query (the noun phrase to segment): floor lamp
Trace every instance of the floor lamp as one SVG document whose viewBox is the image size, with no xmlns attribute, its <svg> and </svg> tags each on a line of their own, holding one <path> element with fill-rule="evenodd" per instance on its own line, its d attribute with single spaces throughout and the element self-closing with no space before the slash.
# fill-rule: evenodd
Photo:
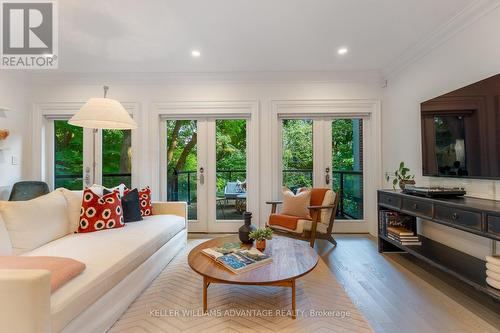
<svg viewBox="0 0 500 333">
<path fill-rule="evenodd" d="M 75 126 L 92 129 L 93 137 L 93 144 L 92 165 L 93 169 L 92 178 L 92 182 L 95 182 L 96 165 L 95 160 L 95 150 L 96 136 L 99 129 L 117 129 L 124 130 L 137 128 L 137 124 L 132 118 L 122 105 L 121 103 L 113 99 L 107 98 L 108 86 L 103 86 L 104 96 L 103 98 L 90 98 L 74 116 L 70 119 L 68 123 Z M 90 185 L 90 177 L 86 171 L 86 177 L 87 185 Z"/>
</svg>

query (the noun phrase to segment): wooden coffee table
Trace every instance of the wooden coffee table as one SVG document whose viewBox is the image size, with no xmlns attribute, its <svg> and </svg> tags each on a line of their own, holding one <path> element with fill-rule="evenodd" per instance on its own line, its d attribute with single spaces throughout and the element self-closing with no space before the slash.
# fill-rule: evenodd
<svg viewBox="0 0 500 333">
<path fill-rule="evenodd" d="M 253 285 L 268 286 L 277 286 L 288 287 L 292 289 L 292 319 L 296 317 L 295 283 L 296 279 L 306 274 L 315 268 L 318 262 L 318 255 L 309 245 L 309 243 L 285 237 L 274 236 L 272 240 L 267 241 L 267 246 L 264 252 L 272 257 L 273 261 L 269 264 L 263 266 L 240 274 L 233 273 L 222 266 L 201 252 L 204 248 L 217 247 L 229 242 L 239 242 L 238 235 L 233 236 L 217 238 L 204 242 L 196 247 L 189 253 L 188 260 L 189 265 L 192 269 L 203 277 L 203 311 L 207 312 L 207 288 L 211 283 L 228 284 Z"/>
</svg>

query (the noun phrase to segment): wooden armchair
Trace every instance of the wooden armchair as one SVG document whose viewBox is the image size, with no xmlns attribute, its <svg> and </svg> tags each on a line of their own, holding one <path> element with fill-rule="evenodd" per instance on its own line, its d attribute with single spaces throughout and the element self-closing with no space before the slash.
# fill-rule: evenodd
<svg viewBox="0 0 500 333">
<path fill-rule="evenodd" d="M 309 241 L 312 248 L 316 239 L 326 239 L 336 247 L 337 243 L 332 235 L 332 231 L 339 199 L 339 195 L 331 190 L 327 189 L 313 188 L 311 190 L 312 194 L 309 207 L 311 219 L 303 219 L 288 215 L 277 214 L 277 206 L 283 201 L 269 201 L 265 203 L 272 205 L 271 211 L 271 215 L 266 226 L 272 229 L 275 233 L 294 238 Z M 282 224 L 275 223 L 276 220 L 292 220 L 296 221 L 296 227 L 292 229 Z"/>
</svg>

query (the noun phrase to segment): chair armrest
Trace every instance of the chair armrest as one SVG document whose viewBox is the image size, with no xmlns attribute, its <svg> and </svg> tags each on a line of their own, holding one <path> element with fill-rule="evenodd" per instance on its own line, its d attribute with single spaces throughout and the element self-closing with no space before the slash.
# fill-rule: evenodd
<svg viewBox="0 0 500 333">
<path fill-rule="evenodd" d="M 183 217 L 187 220 L 188 216 L 188 207 L 186 202 L 152 202 L 153 210 L 153 215 L 175 215 Z"/>
<path fill-rule="evenodd" d="M 327 205 L 323 206 L 308 206 L 308 209 L 331 209 L 335 207 L 334 205 Z"/>
<path fill-rule="evenodd" d="M 272 204 L 274 205 L 281 204 L 284 202 L 280 201 L 266 201 L 266 204 Z"/>
<path fill-rule="evenodd" d="M 45 270 L 17 269 L 2 269 L 0 272 L 0 296 L 0 316 L 1 330 L 7 332 L 51 332 L 50 309 L 51 284 L 49 271 Z"/>
</svg>

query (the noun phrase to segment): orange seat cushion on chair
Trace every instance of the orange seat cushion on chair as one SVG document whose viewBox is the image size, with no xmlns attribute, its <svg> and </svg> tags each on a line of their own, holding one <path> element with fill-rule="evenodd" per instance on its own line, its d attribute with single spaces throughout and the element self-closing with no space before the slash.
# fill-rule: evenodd
<svg viewBox="0 0 500 333">
<path fill-rule="evenodd" d="M 269 220 L 268 224 L 270 225 L 274 225 L 283 227 L 292 230 L 296 230 L 298 221 L 303 218 L 294 216 L 277 214 L 271 214 Z"/>
</svg>

